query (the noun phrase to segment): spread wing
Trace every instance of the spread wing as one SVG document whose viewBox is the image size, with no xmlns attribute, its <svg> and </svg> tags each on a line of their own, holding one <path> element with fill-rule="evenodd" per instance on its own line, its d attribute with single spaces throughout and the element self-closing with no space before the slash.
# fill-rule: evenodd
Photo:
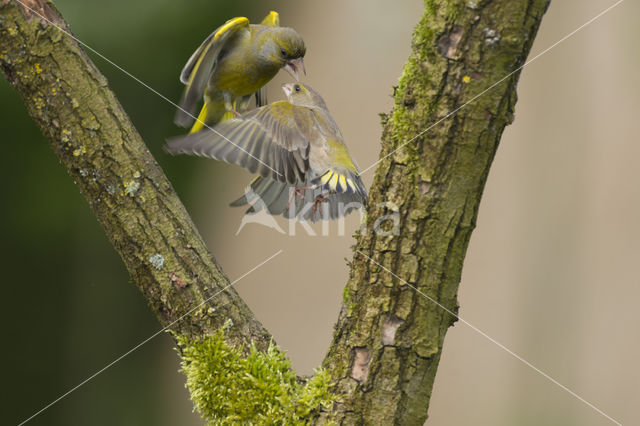
<svg viewBox="0 0 640 426">
<path fill-rule="evenodd" d="M 196 107 L 198 103 L 202 98 L 208 81 L 213 70 L 218 56 L 225 44 L 232 35 L 242 30 L 248 29 L 249 21 L 246 17 L 238 17 L 230 20 L 218 28 L 204 40 L 197 50 L 192 55 L 183 69 L 180 76 L 181 82 L 187 86 L 179 103 L 180 108 L 177 112 L 174 120 L 177 125 L 184 127 L 188 127 L 193 121 L 193 116 L 196 111 Z"/>
<path fill-rule="evenodd" d="M 202 156 L 242 166 L 252 172 L 282 182 L 297 184 L 305 181 L 305 174 L 309 167 L 309 142 L 300 127 L 301 123 L 305 125 L 312 120 L 311 113 L 307 108 L 295 106 L 285 101 L 279 101 L 254 110 L 238 118 L 231 119 L 220 123 L 212 128 L 206 128 L 198 132 L 170 139 L 166 147 L 167 151 L 173 154 L 181 153 Z"/>
</svg>

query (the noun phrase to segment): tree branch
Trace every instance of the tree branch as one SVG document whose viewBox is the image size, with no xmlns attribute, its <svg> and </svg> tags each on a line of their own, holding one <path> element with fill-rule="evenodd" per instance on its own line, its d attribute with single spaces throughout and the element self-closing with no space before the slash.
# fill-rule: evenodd
<svg viewBox="0 0 640 426">
<path fill-rule="evenodd" d="M 162 325 L 168 325 L 215 294 L 215 302 L 207 303 L 170 327 L 175 331 L 191 338 L 213 334 L 230 319 L 235 326 L 228 328 L 226 336 L 232 344 L 256 344 L 259 349 L 266 350 L 271 337 L 232 288 L 228 279 L 210 256 L 202 239 L 171 185 L 108 86 L 107 82 L 77 43 L 60 29 L 70 34 L 70 30 L 53 5 L 43 0 L 24 1 L 24 6 L 14 1 L 2 0 L 0 4 L 0 66 L 8 80 L 22 97 L 29 113 L 48 139 L 53 149 L 87 200 L 110 240 L 122 258 L 133 280 L 143 293 Z"/>
<path fill-rule="evenodd" d="M 456 297 L 465 253 L 476 219 L 482 191 L 504 127 L 512 121 L 520 66 L 524 65 L 549 0 L 427 1 L 425 13 L 413 34 L 412 52 L 395 93 L 395 104 L 389 116 L 383 117 L 382 153 L 370 194 L 366 232 L 359 235 L 341 312 L 324 366 L 332 374 L 339 403 L 324 417 L 349 424 L 422 424 L 426 418 L 431 391 L 446 332 L 456 319 L 450 312 L 457 313 Z M 372 232 L 379 218 L 393 212 L 388 203 L 399 207 L 399 233 L 386 235 Z"/>
</svg>

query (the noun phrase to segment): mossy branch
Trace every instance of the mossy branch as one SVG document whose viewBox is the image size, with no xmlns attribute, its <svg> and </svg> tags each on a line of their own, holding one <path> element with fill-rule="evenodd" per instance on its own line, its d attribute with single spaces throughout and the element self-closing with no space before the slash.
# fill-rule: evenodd
<svg viewBox="0 0 640 426">
<path fill-rule="evenodd" d="M 183 356 L 183 365 L 195 404 L 212 423 L 237 417 L 249 421 L 270 413 L 285 413 L 292 422 L 379 424 L 423 424 L 445 335 L 455 318 L 404 284 L 404 280 L 453 312 L 457 309 L 456 295 L 465 253 L 476 218 L 483 187 L 504 127 L 512 121 L 518 71 L 448 119 L 431 126 L 524 63 L 549 0 L 425 1 L 425 15 L 414 31 L 412 52 L 395 93 L 395 106 L 384 120 L 381 158 L 370 194 L 367 229 L 372 229 L 377 219 L 388 214 L 389 202 L 398 205 L 400 233 L 383 235 L 359 233 L 353 264 L 334 338 L 320 374 L 307 387 L 297 383 L 286 359 L 232 287 L 216 296 L 215 309 L 207 304 L 172 327 Z M 76 42 L 50 24 L 69 30 L 52 3 L 44 0 L 23 0 L 37 15 L 14 1 L 0 0 L 0 68 L 22 97 L 29 112 L 84 195 L 127 268 L 163 325 L 169 324 L 228 285 L 228 280 L 212 259 L 186 211 L 103 78 Z M 240 393 L 233 398 L 224 395 L 230 383 L 252 393 L 265 404 L 257 408 Z M 374 263 L 379 263 L 401 277 L 401 281 Z M 315 416 L 319 407 L 325 407 L 319 418 Z M 331 393 L 325 388 L 331 378 Z"/>
<path fill-rule="evenodd" d="M 314 375 L 303 383 L 299 381 L 292 369 L 290 362 L 277 346 L 271 344 L 265 352 L 260 352 L 251 346 L 248 355 L 244 356 L 241 349 L 227 344 L 224 338 L 224 330 L 220 329 L 214 336 L 195 340 L 180 336 L 176 336 L 182 357 L 182 370 L 187 377 L 187 385 L 197 410 L 202 413 L 209 424 L 273 424 L 285 425 L 308 424 L 321 408 L 327 409 L 334 399 L 329 390 L 329 374 L 323 369 L 317 370 Z"/>
</svg>

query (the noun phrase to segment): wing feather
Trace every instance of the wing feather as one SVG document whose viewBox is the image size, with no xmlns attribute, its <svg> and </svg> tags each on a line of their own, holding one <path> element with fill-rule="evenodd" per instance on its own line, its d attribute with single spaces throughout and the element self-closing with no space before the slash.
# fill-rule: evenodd
<svg viewBox="0 0 640 426">
<path fill-rule="evenodd" d="M 180 77 L 180 81 L 187 86 L 179 103 L 180 107 L 177 112 L 174 120 L 177 125 L 184 127 L 188 127 L 193 121 L 193 115 L 195 114 L 197 105 L 202 98 L 211 74 L 215 66 L 218 56 L 231 36 L 244 29 L 247 29 L 249 25 L 248 19 L 244 17 L 238 17 L 230 20 L 218 28 L 206 38 L 196 51 L 194 52 L 181 72 Z"/>
<path fill-rule="evenodd" d="M 220 123 L 212 129 L 204 129 L 198 132 L 170 139 L 166 147 L 167 151 L 174 154 L 182 153 L 203 156 L 242 166 L 265 177 L 270 177 L 277 181 L 295 184 L 305 181 L 305 175 L 309 168 L 309 142 L 298 126 L 300 117 L 311 113 L 306 108 L 294 106 L 284 100 L 251 111 L 240 118 L 231 119 Z"/>
<path fill-rule="evenodd" d="M 274 27 L 278 27 L 279 25 L 279 15 L 278 13 L 274 11 L 270 11 L 270 13 L 262 20 L 261 25 L 269 26 Z"/>
</svg>

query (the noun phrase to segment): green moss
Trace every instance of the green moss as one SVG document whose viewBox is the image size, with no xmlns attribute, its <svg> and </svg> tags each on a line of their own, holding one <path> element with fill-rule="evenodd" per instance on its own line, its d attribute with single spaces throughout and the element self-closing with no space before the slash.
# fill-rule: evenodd
<svg viewBox="0 0 640 426">
<path fill-rule="evenodd" d="M 437 2 L 434 0 L 425 0 L 425 15 L 428 16 L 433 17 L 436 15 L 437 9 Z"/>
<path fill-rule="evenodd" d="M 321 407 L 327 407 L 334 399 L 329 390 L 329 373 L 319 368 L 311 378 L 301 385 L 291 367 L 290 362 L 276 345 L 271 344 L 266 352 L 259 352 L 255 347 L 251 347 L 245 356 L 241 347 L 234 347 L 226 343 L 223 331 L 219 330 L 215 335 L 191 341 L 187 336 L 176 336 L 181 352 L 181 370 L 187 377 L 186 385 L 189 390 L 196 409 L 210 425 L 241 424 L 309 424 Z"/>
<path fill-rule="evenodd" d="M 353 312 L 354 306 L 352 299 L 351 292 L 348 285 L 344 287 L 343 292 L 343 302 L 347 309 L 347 316 L 351 316 Z"/>
<path fill-rule="evenodd" d="M 451 23 L 455 21 L 459 16 L 464 6 L 464 1 L 457 0 L 459 1 L 449 1 L 444 4 L 446 5 L 445 14 L 446 20 Z"/>
</svg>

